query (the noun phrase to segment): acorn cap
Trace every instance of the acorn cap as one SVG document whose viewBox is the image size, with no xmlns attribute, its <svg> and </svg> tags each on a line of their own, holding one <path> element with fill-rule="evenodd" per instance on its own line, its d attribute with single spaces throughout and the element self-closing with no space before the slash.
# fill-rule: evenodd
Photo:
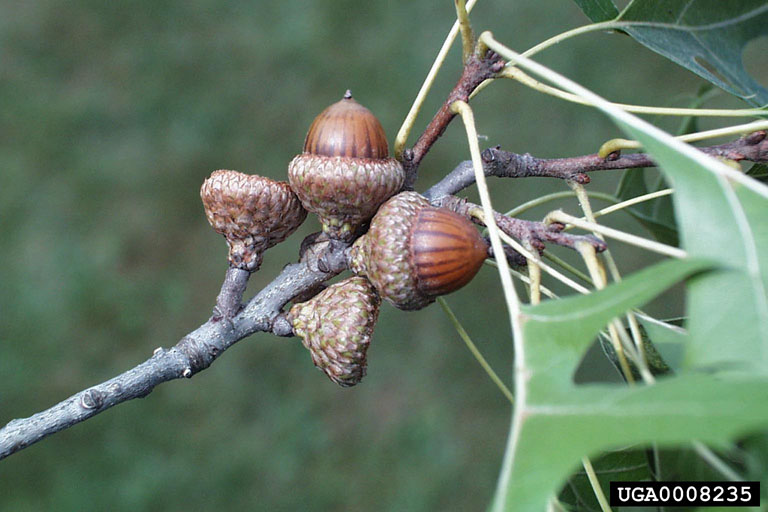
<svg viewBox="0 0 768 512">
<path fill-rule="evenodd" d="M 382 297 L 400 309 L 407 310 L 421 309 L 434 301 L 437 296 L 452 292 L 467 284 L 476 274 L 487 255 L 488 246 L 476 229 L 468 220 L 455 213 L 445 209 L 432 207 L 424 197 L 415 192 L 402 192 L 384 203 L 372 220 L 368 233 L 356 241 L 351 249 L 350 268 L 357 274 L 367 276 Z"/>
<path fill-rule="evenodd" d="M 300 202 L 287 183 L 275 181 L 258 175 L 249 175 L 229 170 L 217 170 L 203 183 L 200 192 L 207 219 L 215 231 L 224 235 L 229 246 L 229 261 L 232 266 L 253 272 L 259 268 L 264 251 L 282 241 L 300 226 L 307 214 Z"/>
<path fill-rule="evenodd" d="M 347 91 L 343 99 L 325 109 L 312 123 L 305 139 L 304 153 L 295 157 L 289 165 L 288 175 L 290 184 L 306 209 L 318 215 L 324 230 L 332 239 L 352 240 L 359 225 L 370 219 L 383 202 L 401 189 L 404 181 L 404 171 L 399 161 L 388 157 L 388 147 L 385 133 L 380 123 L 368 109 L 357 103 Z"/>
<path fill-rule="evenodd" d="M 366 354 L 379 312 L 380 300 L 371 283 L 365 277 L 352 277 L 330 286 L 308 301 L 294 305 L 289 312 L 289 317 L 296 335 L 302 338 L 303 345 L 310 351 L 313 362 L 317 368 L 321 370 L 334 382 L 344 387 L 349 387 L 358 383 L 365 376 L 367 363 Z"/>
</svg>

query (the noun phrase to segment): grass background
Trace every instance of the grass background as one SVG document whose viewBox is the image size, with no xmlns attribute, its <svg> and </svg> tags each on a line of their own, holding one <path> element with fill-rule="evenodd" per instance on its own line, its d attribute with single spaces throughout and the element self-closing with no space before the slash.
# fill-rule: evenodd
<svg viewBox="0 0 768 512">
<path fill-rule="evenodd" d="M 310 120 L 348 88 L 381 119 L 391 141 L 455 16 L 451 1 L 334 2 L 146 1 L 108 3 L 76 0 L 5 3 L 0 21 L 0 423 L 31 414 L 145 360 L 156 346 L 169 346 L 208 317 L 226 267 L 226 244 L 206 224 L 198 194 L 200 183 L 212 171 L 223 167 L 285 180 L 287 163 L 300 149 Z M 509 406 L 465 348 L 439 307 L 408 314 L 384 305 L 369 355 L 369 375 L 356 389 L 338 389 L 316 370 L 299 341 L 260 334 L 242 341 L 195 379 L 164 384 L 145 399 L 126 403 L 0 462 L 0 510 L 65 510 L 477 510 L 486 507 L 496 481 L 510 416 Z M 488 88 L 473 104 L 484 144 L 549 158 L 591 153 L 618 131 L 598 114 L 503 82 Z M 699 79 L 619 35 L 595 34 L 562 44 L 540 56 L 541 61 L 615 101 L 681 106 L 700 84 Z M 568 0 L 486 0 L 472 12 L 473 23 L 519 51 L 588 19 Z M 494 269 L 487 268 L 466 288 L 447 299 L 502 378 L 509 383 L 512 357 L 506 314 Z M 418 187 L 421 191 L 469 156 L 461 125 L 453 125 L 424 161 Z M 491 181 L 496 207 L 503 210 L 548 192 L 566 189 L 562 182 L 540 179 Z M 267 253 L 262 270 L 251 278 L 248 296 L 270 280 L 286 262 L 295 260 L 301 238 L 319 228 L 311 217 L 294 237 Z M 422 129 L 458 76 L 460 55 L 455 47 L 415 130 Z M 625 274 L 652 261 L 632 248 L 616 245 L 614 252 Z M 681 311 L 680 296 L 673 293 L 648 311 L 671 316 Z M 614 192 L 618 173 L 594 174 L 592 189 Z M 638 224 L 620 213 L 607 224 L 639 232 Z M 578 211 L 574 201 L 560 204 L 572 214 Z M 528 216 L 539 219 L 548 209 L 537 209 Z M 722 97 L 713 106 L 734 106 Z"/>
</svg>

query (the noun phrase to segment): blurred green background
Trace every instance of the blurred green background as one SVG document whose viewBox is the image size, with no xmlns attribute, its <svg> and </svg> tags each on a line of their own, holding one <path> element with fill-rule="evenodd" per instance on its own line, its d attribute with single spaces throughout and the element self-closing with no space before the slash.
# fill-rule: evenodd
<svg viewBox="0 0 768 512">
<path fill-rule="evenodd" d="M 80 390 L 118 374 L 149 357 L 156 346 L 169 346 L 208 318 L 226 267 L 226 244 L 206 223 L 197 192 L 209 172 L 223 167 L 285 180 L 287 162 L 300 150 L 310 120 L 348 88 L 379 117 L 392 140 L 454 18 L 452 1 L 216 2 L 211 0 L 110 2 L 44 1 L 2 3 L 0 19 L 0 423 L 35 413 Z M 493 492 L 506 439 L 510 409 L 437 306 L 407 314 L 384 305 L 369 355 L 369 374 L 359 387 L 340 390 L 315 369 L 300 341 L 261 334 L 242 341 L 195 379 L 164 384 L 145 399 L 126 403 L 0 462 L 0 510 L 65 510 L 484 510 Z M 599 114 L 503 82 L 490 87 L 473 103 L 483 144 L 550 158 L 590 153 L 619 132 Z M 701 81 L 621 35 L 594 34 L 565 43 L 539 56 L 541 61 L 618 102 L 684 105 Z M 513 48 L 523 50 L 552 35 L 588 22 L 570 0 L 483 0 L 471 15 L 476 31 L 488 29 Z M 508 323 L 494 269 L 487 267 L 475 281 L 447 299 L 492 365 L 509 383 L 512 357 Z M 424 161 L 418 187 L 421 191 L 469 156 L 462 126 L 454 124 Z M 496 207 L 505 210 L 542 194 L 567 188 L 561 181 L 540 179 L 491 181 Z M 249 296 L 270 280 L 286 262 L 295 261 L 300 240 L 319 226 L 311 217 L 296 235 L 267 254 L 261 271 L 251 278 Z M 422 129 L 458 76 L 460 55 L 456 46 L 415 129 Z M 618 244 L 613 250 L 624 273 L 648 264 L 649 258 Z M 648 310 L 667 317 L 681 312 L 680 295 L 674 293 Z M 614 191 L 619 174 L 593 174 L 592 190 Z M 641 232 L 635 221 L 620 213 L 607 224 Z M 570 201 L 558 205 L 575 214 L 578 206 Z M 736 105 L 723 98 L 712 105 Z M 541 219 L 543 207 L 528 216 Z"/>
</svg>

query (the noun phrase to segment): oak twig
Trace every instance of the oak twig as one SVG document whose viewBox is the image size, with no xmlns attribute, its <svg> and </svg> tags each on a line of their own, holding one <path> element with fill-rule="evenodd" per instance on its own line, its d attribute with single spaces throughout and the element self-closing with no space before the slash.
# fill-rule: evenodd
<svg viewBox="0 0 768 512">
<path fill-rule="evenodd" d="M 509 236 L 528 244 L 539 252 L 544 251 L 547 242 L 553 244 L 574 249 L 579 242 L 586 242 L 594 247 L 596 251 L 601 252 L 607 248 L 605 242 L 591 235 L 574 235 L 562 232 L 565 227 L 561 224 L 547 224 L 543 222 L 524 220 L 506 216 L 498 212 L 494 212 L 494 218 L 499 228 Z M 433 205 L 446 208 L 479 223 L 471 211 L 481 209 L 480 206 L 455 196 L 445 196 L 439 199 L 432 200 Z"/>
<path fill-rule="evenodd" d="M 402 163 L 405 171 L 405 176 L 404 190 L 412 190 L 417 177 L 417 171 L 422 159 L 437 140 L 443 133 L 455 115 L 451 110 L 451 105 L 457 100 L 468 101 L 471 94 L 482 82 L 493 77 L 504 68 L 505 62 L 494 52 L 488 51 L 481 59 L 474 52 L 467 58 L 461 77 L 440 108 L 428 125 L 413 147 L 404 151 Z"/>
<path fill-rule="evenodd" d="M 249 271 L 230 266 L 227 270 L 219 295 L 217 297 L 213 313 L 215 319 L 230 319 L 236 315 L 242 307 L 242 298 L 247 286 L 250 275 Z"/>
<path fill-rule="evenodd" d="M 502 150 L 497 146 L 483 151 L 482 158 L 486 176 L 518 178 L 519 177 L 550 177 L 569 180 L 582 184 L 589 183 L 590 179 L 586 173 L 595 171 L 650 167 L 656 166 L 655 161 L 646 153 L 635 153 L 623 155 L 613 153 L 604 159 L 596 154 L 556 159 L 541 159 L 528 154 L 518 154 Z M 737 161 L 747 160 L 757 162 L 768 162 L 768 139 L 765 131 L 757 131 L 735 141 L 719 145 L 697 148 L 710 155 Z M 472 162 L 468 160 L 460 163 L 456 168 L 423 194 L 429 199 L 433 200 L 456 193 L 475 183 Z"/>
<path fill-rule="evenodd" d="M 148 360 L 116 377 L 80 392 L 46 410 L 27 418 L 13 420 L 0 430 L 0 460 L 53 434 L 70 427 L 125 401 L 147 396 L 158 384 L 183 377 L 188 379 L 208 367 L 226 350 L 240 340 L 256 332 L 274 332 L 279 335 L 287 335 L 281 313 L 283 307 L 301 292 L 313 288 L 347 268 L 346 244 L 325 244 L 322 250 L 312 252 L 300 263 L 287 265 L 280 274 L 254 297 L 231 319 L 214 316 L 198 328 L 185 336 L 171 349 L 157 348 Z M 232 305 L 233 293 L 224 288 L 233 288 L 229 271 L 221 294 L 230 297 L 223 301 Z M 234 281 L 240 283 L 239 274 L 235 272 Z"/>
</svg>

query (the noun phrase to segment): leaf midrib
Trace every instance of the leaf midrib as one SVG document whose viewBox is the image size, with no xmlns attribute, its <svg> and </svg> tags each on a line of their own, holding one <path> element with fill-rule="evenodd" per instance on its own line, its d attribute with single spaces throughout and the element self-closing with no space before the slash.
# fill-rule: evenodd
<svg viewBox="0 0 768 512">
<path fill-rule="evenodd" d="M 756 16 L 768 11 L 768 4 L 767 4 L 747 12 L 733 18 L 705 25 L 682 25 L 678 23 L 670 23 L 639 21 L 622 21 L 622 17 L 626 11 L 622 12 L 614 21 L 610 23 L 611 28 L 625 28 L 642 27 L 661 28 L 689 32 L 695 32 L 721 29 L 747 21 Z"/>
</svg>

